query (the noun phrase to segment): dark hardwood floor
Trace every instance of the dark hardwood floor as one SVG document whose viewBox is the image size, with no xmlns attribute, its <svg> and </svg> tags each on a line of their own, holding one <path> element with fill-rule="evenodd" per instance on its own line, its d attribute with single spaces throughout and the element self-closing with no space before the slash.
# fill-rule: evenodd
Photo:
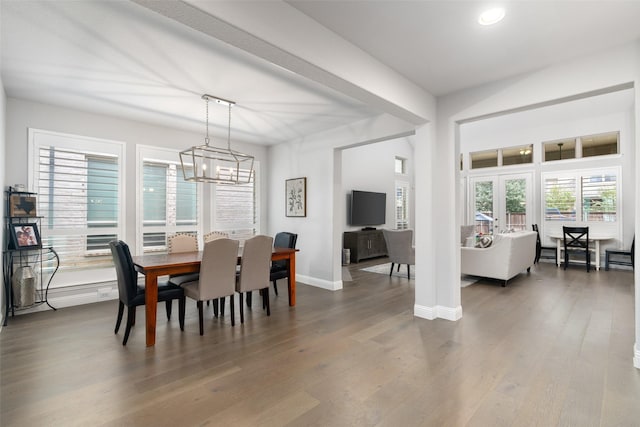
<svg viewBox="0 0 640 427">
<path fill-rule="evenodd" d="M 353 281 L 345 282 L 343 291 L 333 292 L 298 284 L 297 308 L 288 308 L 284 281 L 280 281 L 278 298 L 271 291 L 272 315 L 267 318 L 254 294 L 254 309 L 245 311 L 245 324 L 231 327 L 228 312 L 223 320 L 215 319 L 209 310 L 203 337 L 199 336 L 196 304 L 189 300 L 185 332 L 179 330 L 177 316 L 169 322 L 159 306 L 156 347 L 145 348 L 143 308 L 138 309 L 139 318 L 126 347 L 121 346 L 123 332 L 113 335 L 118 302 L 113 301 L 12 317 L 0 335 L 0 425 L 5 426 L 253 426 L 640 426 L 640 370 L 633 368 L 634 320 L 633 274 L 629 271 L 589 272 L 577 267 L 564 271 L 548 263 L 533 267 L 531 275 L 521 274 L 504 289 L 499 282 L 484 280 L 462 289 L 463 317 L 459 322 L 414 318 L 414 281 L 358 270 L 382 259 L 349 266 Z"/>
</svg>

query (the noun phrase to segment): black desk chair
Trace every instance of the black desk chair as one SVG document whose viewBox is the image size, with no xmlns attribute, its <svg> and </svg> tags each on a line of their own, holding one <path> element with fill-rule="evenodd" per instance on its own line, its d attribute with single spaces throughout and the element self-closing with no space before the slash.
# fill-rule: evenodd
<svg viewBox="0 0 640 427">
<path fill-rule="evenodd" d="M 557 266 L 557 247 L 542 246 L 541 239 L 538 226 L 537 224 L 532 224 L 532 229 L 537 233 L 536 242 L 536 254 L 535 258 L 534 263 L 538 263 L 541 258 L 549 259 L 553 259 Z M 551 251 L 553 255 L 542 256 L 542 251 Z"/>
<path fill-rule="evenodd" d="M 128 245 L 122 241 L 118 240 L 113 240 L 109 244 L 117 274 L 117 278 L 119 297 L 119 306 L 117 320 L 114 333 L 118 332 L 123 315 L 125 304 L 128 308 L 127 317 L 127 321 L 123 343 L 123 347 L 127 343 L 131 328 L 135 322 L 135 311 L 137 306 L 145 305 L 145 291 L 144 287 L 138 285 L 138 273 L 135 271 L 133 262 Z M 185 297 L 183 289 L 181 287 L 168 283 L 158 283 L 158 302 L 165 301 L 166 305 L 167 318 L 170 320 L 172 300 L 179 299 L 179 319 L 180 329 L 184 331 L 185 303 Z"/>
<path fill-rule="evenodd" d="M 277 280 L 281 279 L 288 278 L 288 268 L 287 261 L 283 260 L 273 261 L 271 265 L 270 275 L 270 279 L 273 283 L 275 295 L 278 295 Z M 295 249 L 297 240 L 297 234 L 288 232 L 280 232 L 276 234 L 274 241 L 274 247 L 290 248 Z"/>
<path fill-rule="evenodd" d="M 608 271 L 610 263 L 611 264 L 629 266 L 634 267 L 635 236 L 634 236 L 631 247 L 630 251 L 609 249 L 605 250 L 605 270 Z M 610 256 L 629 257 L 629 261 L 622 259 L 615 259 Z"/>
<path fill-rule="evenodd" d="M 589 244 L 589 227 L 573 227 L 563 226 L 564 269 L 566 270 L 569 262 L 570 254 L 577 255 L 585 255 L 587 273 L 590 271 L 591 254 Z"/>
</svg>

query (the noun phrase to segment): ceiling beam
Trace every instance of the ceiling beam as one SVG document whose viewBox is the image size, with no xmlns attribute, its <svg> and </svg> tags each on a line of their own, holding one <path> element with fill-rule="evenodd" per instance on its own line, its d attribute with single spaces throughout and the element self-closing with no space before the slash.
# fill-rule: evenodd
<svg viewBox="0 0 640 427">
<path fill-rule="evenodd" d="M 133 2 L 202 33 L 250 53 L 280 67 L 318 83 L 414 125 L 419 125 L 435 120 L 435 98 L 430 94 L 392 69 L 346 41 L 286 3 L 278 1 L 261 2 L 227 1 L 204 2 L 200 1 L 148 0 L 132 0 Z"/>
</svg>

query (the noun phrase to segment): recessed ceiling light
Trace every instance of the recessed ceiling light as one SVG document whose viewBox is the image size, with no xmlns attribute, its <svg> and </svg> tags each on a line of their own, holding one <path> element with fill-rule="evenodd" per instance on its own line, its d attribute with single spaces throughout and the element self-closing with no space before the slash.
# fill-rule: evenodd
<svg viewBox="0 0 640 427">
<path fill-rule="evenodd" d="M 479 24 L 484 25 L 492 25 L 500 21 L 504 18 L 505 14 L 505 10 L 502 8 L 494 8 L 487 10 L 481 14 L 478 20 Z"/>
</svg>

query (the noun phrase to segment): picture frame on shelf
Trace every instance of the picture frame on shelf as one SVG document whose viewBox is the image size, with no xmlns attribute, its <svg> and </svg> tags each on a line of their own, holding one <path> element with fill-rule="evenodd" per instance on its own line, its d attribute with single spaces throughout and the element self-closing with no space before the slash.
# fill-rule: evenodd
<svg viewBox="0 0 640 427">
<path fill-rule="evenodd" d="M 19 194 L 14 194 L 10 196 L 9 205 L 10 203 L 9 216 L 12 217 L 37 217 L 37 208 L 36 197 L 34 196 Z"/>
<path fill-rule="evenodd" d="M 13 223 L 9 225 L 11 237 L 12 248 L 16 250 L 26 250 L 39 249 L 42 247 L 42 243 L 37 224 L 35 223 Z"/>
<path fill-rule="evenodd" d="M 285 209 L 286 217 L 306 217 L 306 177 L 290 179 L 285 181 L 285 200 L 286 204 Z"/>
</svg>

